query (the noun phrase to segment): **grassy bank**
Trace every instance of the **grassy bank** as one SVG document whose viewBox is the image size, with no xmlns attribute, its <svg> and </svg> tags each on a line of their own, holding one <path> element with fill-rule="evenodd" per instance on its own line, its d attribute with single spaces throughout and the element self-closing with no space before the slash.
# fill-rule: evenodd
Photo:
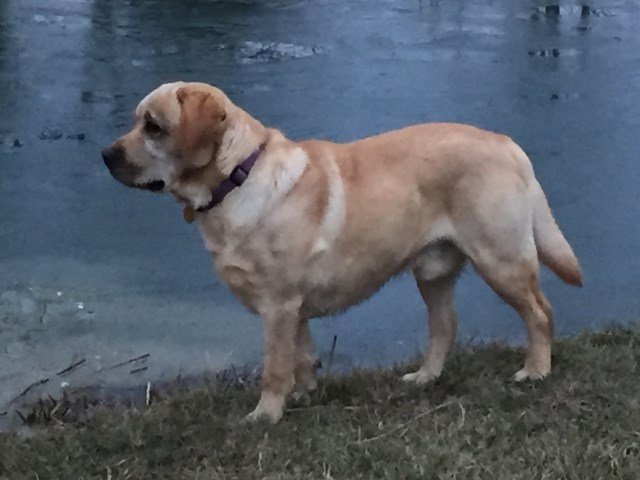
<svg viewBox="0 0 640 480">
<path fill-rule="evenodd" d="M 508 380 L 522 362 L 522 351 L 497 344 L 456 352 L 439 382 L 420 389 L 402 384 L 397 377 L 410 366 L 393 370 L 359 372 L 322 381 L 309 405 L 292 405 L 280 425 L 239 425 L 239 419 L 253 407 L 259 393 L 255 387 L 213 385 L 196 392 L 177 394 L 139 410 L 107 409 L 88 422 L 47 426 L 28 438 L 0 434 L 0 478 L 19 479 L 274 479 L 323 478 L 345 479 L 368 478 L 403 479 L 418 478 L 469 479 L 584 479 L 637 478 L 640 474 L 640 381 L 638 374 L 640 331 L 614 330 L 556 342 L 553 373 L 545 382 L 518 385 Z"/>
</svg>

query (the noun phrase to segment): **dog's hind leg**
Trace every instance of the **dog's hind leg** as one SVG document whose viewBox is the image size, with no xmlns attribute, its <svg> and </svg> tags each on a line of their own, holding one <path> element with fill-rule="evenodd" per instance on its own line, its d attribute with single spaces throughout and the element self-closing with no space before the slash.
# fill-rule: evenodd
<svg viewBox="0 0 640 480">
<path fill-rule="evenodd" d="M 309 326 L 309 321 L 306 319 L 301 319 L 298 328 L 295 362 L 295 386 L 294 397 L 298 398 L 311 391 L 315 390 L 317 385 L 315 377 L 315 368 L 317 359 Z"/>
<path fill-rule="evenodd" d="M 446 359 L 454 344 L 457 326 L 457 316 L 454 305 L 454 288 L 457 277 L 465 262 L 464 256 L 453 244 L 444 243 L 429 249 L 418 261 L 414 273 L 419 290 L 428 310 L 429 334 L 429 343 L 423 364 L 417 371 L 403 376 L 402 380 L 406 382 L 414 382 L 420 385 L 439 377 L 442 371 Z"/>
<path fill-rule="evenodd" d="M 537 259 L 506 262 L 502 259 L 485 257 L 480 261 L 474 262 L 477 270 L 484 279 L 503 300 L 515 309 L 525 322 L 528 334 L 528 346 L 525 359 L 524 367 L 516 373 L 514 377 L 516 381 L 544 378 L 551 371 L 551 354 L 553 330 L 553 323 L 551 306 L 539 287 Z"/>
<path fill-rule="evenodd" d="M 493 223 L 492 228 L 479 229 L 483 226 L 475 226 L 475 231 L 482 231 L 483 235 L 468 235 L 463 248 L 479 274 L 494 291 L 521 316 L 526 325 L 528 336 L 528 345 L 524 367 L 516 373 L 515 379 L 519 381 L 527 379 L 539 379 L 544 377 L 550 372 L 553 325 L 551 306 L 539 287 L 538 277 L 539 269 L 538 258 L 529 216 L 523 207 L 520 221 L 512 221 L 515 217 L 498 211 L 493 214 L 502 221 Z"/>
<path fill-rule="evenodd" d="M 515 380 L 536 379 L 544 378 L 550 371 L 553 325 L 550 305 L 540 289 L 538 281 L 539 263 L 534 231 L 534 200 L 522 179 L 505 173 L 493 178 L 481 178 L 484 188 L 476 187 L 476 194 L 459 203 L 452 213 L 455 219 L 456 242 L 472 263 L 479 274 L 494 291 L 523 318 L 528 332 L 528 345 L 524 367 L 515 374 Z"/>
</svg>

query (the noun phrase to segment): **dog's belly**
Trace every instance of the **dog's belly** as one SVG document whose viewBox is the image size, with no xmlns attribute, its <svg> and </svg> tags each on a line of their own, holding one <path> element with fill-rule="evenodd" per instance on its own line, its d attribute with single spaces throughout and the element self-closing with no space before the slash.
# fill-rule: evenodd
<svg viewBox="0 0 640 480">
<path fill-rule="evenodd" d="M 428 244 L 417 252 L 402 259 L 395 258 L 383 263 L 365 263 L 358 268 L 351 268 L 343 263 L 340 267 L 330 270 L 331 274 L 327 276 L 321 275 L 328 270 L 317 269 L 309 269 L 308 286 L 302 307 L 303 314 L 308 318 L 331 315 L 338 313 L 366 300 L 372 296 L 392 278 L 408 270 L 413 270 L 418 277 L 423 280 L 432 280 L 448 275 L 458 273 L 465 261 L 462 252 L 450 241 L 443 240 L 433 242 Z"/>
<path fill-rule="evenodd" d="M 310 269 L 306 284 L 305 293 L 303 298 L 302 311 L 303 316 L 311 318 L 336 314 L 344 311 L 351 307 L 368 299 L 384 286 L 391 278 L 405 271 L 411 262 L 405 261 L 399 261 L 382 265 L 377 265 L 373 269 L 371 265 L 348 268 L 344 266 L 332 270 Z"/>
<path fill-rule="evenodd" d="M 388 281 L 390 277 L 374 283 L 370 281 L 365 285 L 354 288 L 341 288 L 341 284 L 320 287 L 314 289 L 307 294 L 304 298 L 301 310 L 302 315 L 306 318 L 311 318 L 334 315 L 343 312 L 351 307 L 368 299 L 373 295 Z"/>
</svg>

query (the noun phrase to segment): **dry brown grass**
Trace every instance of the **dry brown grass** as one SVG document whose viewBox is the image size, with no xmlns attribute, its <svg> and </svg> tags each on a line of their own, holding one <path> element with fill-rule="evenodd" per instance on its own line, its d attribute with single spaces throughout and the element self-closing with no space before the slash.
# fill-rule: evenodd
<svg viewBox="0 0 640 480">
<path fill-rule="evenodd" d="M 175 394 L 141 409 L 122 408 L 101 410 L 91 421 L 46 426 L 27 439 L 12 434 L 0 436 L 0 477 L 11 479 L 274 479 L 323 478 L 346 479 L 369 478 L 400 479 L 423 478 L 460 479 L 586 479 L 637 478 L 640 468 L 640 383 L 638 376 L 640 334 L 637 330 L 615 330 L 558 341 L 555 347 L 555 371 L 545 382 L 517 384 L 508 379 L 522 359 L 522 352 L 499 344 L 456 351 L 440 381 L 420 389 L 400 383 L 397 376 L 409 366 L 381 371 L 361 371 L 324 380 L 308 405 L 292 405 L 280 425 L 240 425 L 239 420 L 251 409 L 257 399 L 258 389 L 220 382 L 197 391 Z"/>
</svg>

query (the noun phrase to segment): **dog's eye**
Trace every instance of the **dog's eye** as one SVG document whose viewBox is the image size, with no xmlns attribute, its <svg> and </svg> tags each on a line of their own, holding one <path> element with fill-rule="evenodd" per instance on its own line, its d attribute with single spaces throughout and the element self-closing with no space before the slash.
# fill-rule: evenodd
<svg viewBox="0 0 640 480">
<path fill-rule="evenodd" d="M 145 133 L 149 135 L 155 136 L 159 135 L 164 132 L 163 131 L 162 127 L 154 120 L 152 118 L 149 117 L 145 118 L 144 129 Z"/>
</svg>

